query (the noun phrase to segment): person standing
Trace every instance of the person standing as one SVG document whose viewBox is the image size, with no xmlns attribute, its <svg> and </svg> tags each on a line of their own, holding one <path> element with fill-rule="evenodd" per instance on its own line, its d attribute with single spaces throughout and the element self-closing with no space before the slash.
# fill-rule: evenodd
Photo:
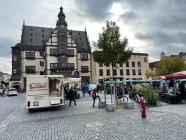
<svg viewBox="0 0 186 140">
<path fill-rule="evenodd" d="M 180 92 L 181 94 L 182 100 L 185 100 L 185 93 L 184 95 L 185 89 L 184 82 L 181 82 L 180 88 Z"/>
<path fill-rule="evenodd" d="M 71 86 L 69 93 L 70 100 L 69 104 L 71 107 L 71 103 L 73 99 L 75 105 L 76 105 L 75 96 L 75 92 Z"/>
<path fill-rule="evenodd" d="M 99 94 L 100 92 L 100 84 L 97 84 L 97 90 Z"/>
<path fill-rule="evenodd" d="M 95 107 L 95 101 L 97 97 L 98 97 L 98 98 L 100 102 L 100 98 L 99 95 L 96 95 L 96 90 L 95 88 L 92 92 L 93 103 L 93 107 Z"/>
<path fill-rule="evenodd" d="M 83 97 L 85 97 L 86 89 L 85 85 L 83 83 L 82 87 L 82 91 Z"/>
</svg>

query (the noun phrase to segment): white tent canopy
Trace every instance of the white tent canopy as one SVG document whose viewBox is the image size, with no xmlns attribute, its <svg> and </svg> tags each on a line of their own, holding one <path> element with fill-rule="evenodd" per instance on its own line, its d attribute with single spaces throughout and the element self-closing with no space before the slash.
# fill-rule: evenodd
<svg viewBox="0 0 186 140">
<path fill-rule="evenodd" d="M 66 83 L 76 83 L 81 81 L 81 78 L 65 78 L 64 81 Z"/>
</svg>

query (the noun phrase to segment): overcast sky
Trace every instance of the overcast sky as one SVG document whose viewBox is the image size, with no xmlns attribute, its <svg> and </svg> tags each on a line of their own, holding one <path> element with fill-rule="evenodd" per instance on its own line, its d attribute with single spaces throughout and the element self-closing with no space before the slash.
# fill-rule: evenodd
<svg viewBox="0 0 186 140">
<path fill-rule="evenodd" d="M 133 47 L 135 52 L 148 53 L 150 61 L 154 61 L 159 60 L 162 49 L 167 55 L 173 54 L 177 54 L 180 52 L 185 51 L 186 35 L 186 0 L 54 0 L 0 0 L 0 65 L 0 71 L 11 73 L 11 47 L 20 41 L 21 37 L 21 32 L 23 21 L 24 19 L 26 25 L 50 27 L 55 27 L 57 16 L 61 2 L 64 9 L 64 13 L 66 14 L 66 20 L 68 23 L 68 28 L 75 30 L 84 30 L 86 27 L 90 41 L 97 41 L 99 32 L 101 32 L 106 20 L 111 19 L 116 22 L 120 26 L 122 37 L 126 36 L 129 40 L 129 45 Z"/>
</svg>

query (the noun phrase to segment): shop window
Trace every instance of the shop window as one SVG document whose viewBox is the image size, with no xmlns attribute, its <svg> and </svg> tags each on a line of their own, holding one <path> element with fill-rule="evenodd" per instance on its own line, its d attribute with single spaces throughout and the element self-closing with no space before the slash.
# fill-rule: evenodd
<svg viewBox="0 0 186 140">
<path fill-rule="evenodd" d="M 127 60 L 126 65 L 126 67 L 129 67 L 129 62 Z"/>
<path fill-rule="evenodd" d="M 107 76 L 110 76 L 110 69 L 108 69 L 106 70 Z"/>
<path fill-rule="evenodd" d="M 129 69 L 126 69 L 126 74 L 129 75 L 130 75 L 130 73 Z"/>
<path fill-rule="evenodd" d="M 123 76 L 123 69 L 120 69 L 120 75 Z"/>
<path fill-rule="evenodd" d="M 115 68 L 113 71 L 114 76 L 115 75 L 117 75 L 117 72 Z"/>
<path fill-rule="evenodd" d="M 136 75 L 135 69 L 132 69 L 132 74 L 135 75 Z"/>
<path fill-rule="evenodd" d="M 103 69 L 99 69 L 99 76 L 103 76 Z"/>
<path fill-rule="evenodd" d="M 44 67 L 44 62 L 40 61 L 40 66 Z"/>
</svg>

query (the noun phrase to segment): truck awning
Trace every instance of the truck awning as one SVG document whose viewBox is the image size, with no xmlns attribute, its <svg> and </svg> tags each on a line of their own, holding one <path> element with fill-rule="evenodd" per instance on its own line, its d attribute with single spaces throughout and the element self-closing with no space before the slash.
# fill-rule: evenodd
<svg viewBox="0 0 186 140">
<path fill-rule="evenodd" d="M 48 78 L 54 80 L 55 79 L 59 80 L 63 80 L 64 78 L 64 76 L 62 75 L 47 75 Z"/>
</svg>

